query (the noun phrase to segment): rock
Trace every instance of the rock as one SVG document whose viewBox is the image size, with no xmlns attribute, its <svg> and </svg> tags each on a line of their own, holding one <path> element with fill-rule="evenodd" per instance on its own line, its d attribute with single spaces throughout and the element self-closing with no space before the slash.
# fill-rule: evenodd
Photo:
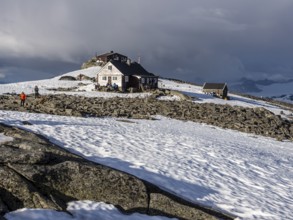
<svg viewBox="0 0 293 220">
<path fill-rule="evenodd" d="M 133 210 L 142 207 L 147 208 L 148 199 L 145 186 L 143 182 L 127 174 L 108 168 L 104 166 L 91 164 L 87 162 L 66 161 L 64 162 L 49 166 L 33 166 L 18 164 L 13 165 L 13 169 L 22 174 L 27 179 L 34 183 L 39 188 L 43 188 L 48 194 L 52 190 L 60 192 L 67 197 L 79 200 L 84 200 L 101 201 L 121 206 L 125 210 Z"/>
<path fill-rule="evenodd" d="M 102 63 L 98 63 L 97 60 L 96 56 L 93 57 L 87 61 L 82 64 L 81 69 L 84 69 L 95 66 L 102 66 L 106 63 L 100 62 Z"/>
<path fill-rule="evenodd" d="M 63 80 L 72 81 L 76 81 L 76 78 L 72 76 L 63 76 L 59 78 L 59 80 Z"/>
<path fill-rule="evenodd" d="M 289 131 L 290 130 L 291 137 L 293 137 L 293 124 L 291 124 L 290 127 Z"/>
<path fill-rule="evenodd" d="M 0 186 L 1 192 L 0 196 L 2 200 L 7 206 L 8 210 L 12 211 L 13 210 L 19 209 L 24 207 L 29 208 L 38 208 L 53 209 L 60 210 L 60 207 L 49 199 L 49 198 L 39 192 L 37 188 L 25 179 L 19 174 L 15 172 L 11 169 L 6 167 L 0 166 L 0 173 L 1 179 Z"/>
<path fill-rule="evenodd" d="M 41 164 L 48 163 L 48 162 L 50 159 L 50 155 L 44 152 L 35 152 L 30 150 L 16 149 L 12 147 L 3 145 L 5 146 L 1 146 L 0 162 L 1 163 L 14 163 L 19 164 L 17 163 L 23 164 L 21 163 L 30 164 Z"/>
<path fill-rule="evenodd" d="M 73 109 L 65 109 L 66 116 L 67 115 L 72 116 Z"/>
<path fill-rule="evenodd" d="M 22 124 L 25 125 L 32 125 L 30 122 L 26 121 L 22 121 Z"/>
<path fill-rule="evenodd" d="M 190 101 L 193 99 L 191 97 L 178 91 L 172 90 L 170 90 L 170 95 L 172 95 L 180 97 L 181 100 L 186 100 Z"/>
<path fill-rule="evenodd" d="M 195 209 L 193 204 L 190 204 L 187 202 L 184 203 L 183 201 L 179 202 L 174 199 L 171 198 L 161 194 L 155 193 L 151 193 L 150 201 L 150 213 L 148 214 L 155 215 L 166 215 L 166 213 L 168 213 L 168 217 L 172 218 L 173 217 L 179 216 L 184 219 L 188 219 L 207 220 L 215 220 L 219 218 L 217 218 L 206 213 L 198 209 Z"/>
<path fill-rule="evenodd" d="M 0 216 L 4 215 L 6 213 L 9 211 L 7 207 L 3 202 L 1 198 L 0 199 Z M 0 188 L 0 190 L 0 194 L 4 194 L 4 192 L 1 192 L 1 191 L 5 191 L 4 190 Z M 1 217 L 0 218 L 1 220 Z"/>
</svg>

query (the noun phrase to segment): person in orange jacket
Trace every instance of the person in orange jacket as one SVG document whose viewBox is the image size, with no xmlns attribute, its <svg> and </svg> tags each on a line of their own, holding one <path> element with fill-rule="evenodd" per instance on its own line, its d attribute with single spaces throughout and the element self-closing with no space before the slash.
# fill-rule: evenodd
<svg viewBox="0 0 293 220">
<path fill-rule="evenodd" d="M 21 106 L 24 106 L 26 98 L 26 96 L 24 92 L 23 91 L 20 95 L 21 104 L 20 102 Z"/>
</svg>

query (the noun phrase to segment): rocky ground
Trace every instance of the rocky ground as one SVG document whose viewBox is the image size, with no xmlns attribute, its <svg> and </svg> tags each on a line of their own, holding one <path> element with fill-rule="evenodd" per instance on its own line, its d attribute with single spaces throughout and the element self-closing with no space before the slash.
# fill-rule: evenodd
<svg viewBox="0 0 293 220">
<path fill-rule="evenodd" d="M 288 110 L 293 111 L 293 104 L 291 103 L 285 102 L 283 101 L 279 101 L 272 98 L 260 97 L 255 96 L 251 95 L 243 94 L 237 94 L 239 95 L 249 98 L 256 100 L 264 101 L 280 107 Z M 234 93 L 236 94 L 238 93 Z"/>
<path fill-rule="evenodd" d="M 10 95 L 4 95 L 0 96 L 0 109 L 6 110 L 23 111 L 38 113 L 43 113 L 59 115 L 89 117 L 103 117 L 107 116 L 143 119 L 151 119 L 156 115 L 160 115 L 181 120 L 187 120 L 196 122 L 205 123 L 227 129 L 231 129 L 254 134 L 275 138 L 278 140 L 289 140 L 293 141 L 293 122 L 282 118 L 263 108 L 249 108 L 226 105 L 222 105 L 210 103 L 203 104 L 191 102 L 187 97 L 182 97 L 186 100 L 180 101 L 167 101 L 157 100 L 155 96 L 162 95 L 160 92 L 164 95 L 166 92 L 161 91 L 146 99 L 132 98 L 112 98 L 108 99 L 100 98 L 91 98 L 80 96 L 71 96 L 63 94 L 55 95 L 46 95 L 36 99 L 29 97 L 26 103 L 25 107 L 20 107 L 18 96 Z"/>
<path fill-rule="evenodd" d="M 39 208 L 59 210 L 65 211 L 67 202 L 75 200 L 84 200 L 101 201 L 115 205 L 118 209 L 125 213 L 138 212 L 151 215 L 161 215 L 186 220 L 199 219 L 203 220 L 218 219 L 232 219 L 232 217 L 223 214 L 210 209 L 193 204 L 168 193 L 149 183 L 141 180 L 133 176 L 102 165 L 97 164 L 87 161 L 80 157 L 70 153 L 49 142 L 48 140 L 38 135 L 19 129 L 0 124 L 0 133 L 14 139 L 0 144 L 0 220 L 4 219 L 5 213 L 25 207 L 28 208 Z"/>
</svg>

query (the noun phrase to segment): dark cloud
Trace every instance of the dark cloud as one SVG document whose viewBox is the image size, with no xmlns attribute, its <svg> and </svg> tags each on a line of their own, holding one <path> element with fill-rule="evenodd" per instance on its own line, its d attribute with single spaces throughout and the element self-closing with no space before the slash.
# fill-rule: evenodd
<svg viewBox="0 0 293 220">
<path fill-rule="evenodd" d="M 8 74 L 10 68 L 32 70 L 37 78 L 37 72 L 47 73 L 49 76 L 72 70 L 79 67 L 83 61 L 88 59 L 96 53 L 101 53 L 112 50 L 125 54 L 134 59 L 140 56 L 143 65 L 150 71 L 162 76 L 194 81 L 229 81 L 238 79 L 244 76 L 248 77 L 293 78 L 293 67 L 292 63 L 293 47 L 291 37 L 293 33 L 293 27 L 291 23 L 293 4 L 292 0 L 261 0 L 253 1 L 217 0 L 158 0 L 154 1 L 132 0 L 125 1 L 115 0 L 100 1 L 94 0 L 62 0 L 41 1 L 33 0 L 2 0 L 0 11 L 0 77 Z"/>
<path fill-rule="evenodd" d="M 60 60 L 55 61 L 42 58 L 24 58 L 26 57 L 17 58 L 2 58 L 0 64 L 0 82 L 5 83 L 25 81 L 36 80 L 44 79 L 53 77 L 57 75 L 60 75 L 69 71 L 72 71 L 80 68 L 80 65 L 76 63 L 68 62 Z"/>
</svg>

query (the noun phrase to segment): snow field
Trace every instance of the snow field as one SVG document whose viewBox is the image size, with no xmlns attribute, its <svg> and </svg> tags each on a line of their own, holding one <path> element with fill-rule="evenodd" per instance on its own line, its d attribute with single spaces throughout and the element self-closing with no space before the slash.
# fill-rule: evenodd
<svg viewBox="0 0 293 220">
<path fill-rule="evenodd" d="M 272 139 L 218 128 L 198 123 L 179 121 L 158 116 L 156 120 L 124 120 L 112 118 L 79 118 L 27 113 L 0 111 L 2 116 L 1 122 L 25 128 L 46 136 L 59 145 L 92 161 L 122 170 L 153 183 L 188 200 L 221 210 L 227 211 L 244 219 L 293 219 L 292 211 L 293 205 L 293 164 L 293 142 L 279 142 Z M 32 125 L 22 125 L 21 120 L 28 120 Z"/>
</svg>

